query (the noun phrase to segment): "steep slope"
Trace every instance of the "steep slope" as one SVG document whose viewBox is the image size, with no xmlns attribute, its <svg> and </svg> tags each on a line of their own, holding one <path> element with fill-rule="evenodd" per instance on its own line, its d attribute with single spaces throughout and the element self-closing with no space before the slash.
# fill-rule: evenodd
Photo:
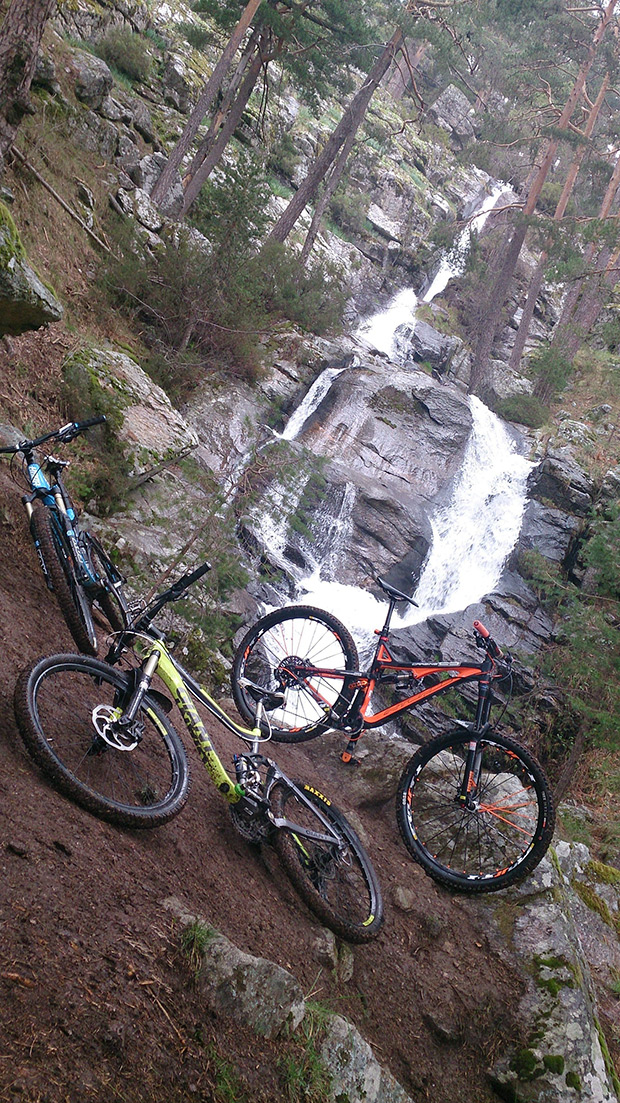
<svg viewBox="0 0 620 1103">
<path fill-rule="evenodd" d="M 236 1097 L 276 1102 L 288 1098 L 281 1058 L 300 1062 L 302 1050 L 293 1038 L 279 1044 L 260 1041 L 201 1008 L 164 899 L 173 894 L 245 950 L 279 962 L 299 979 L 305 992 L 353 1021 L 412 1097 L 448 1103 L 464 1093 L 472 1103 L 489 1103 L 494 1098 L 484 1075 L 490 1060 L 519 1039 L 515 1013 L 522 985 L 514 969 L 490 946 L 477 905 L 437 890 L 409 860 L 397 836 L 391 804 L 360 813 L 386 896 L 387 924 L 377 943 L 355 949 L 352 979 L 345 981 L 321 961 L 316 942 L 320 929 L 290 889 L 270 852 L 258 857 L 233 832 L 225 805 L 219 803 L 193 753 L 193 790 L 188 807 L 174 822 L 154 832 L 131 833 L 103 824 L 59 797 L 40 777 L 21 746 L 12 717 L 11 695 L 18 670 L 39 655 L 70 646 L 66 631 L 45 588 L 28 543 L 16 489 L 1 472 L 2 536 L 0 543 L 0 617 L 4 643 L 0 663 L 0 689 L 4 722 L 0 748 L 3 902 L 0 941 L 0 1016 L 4 1041 L 0 1077 L 0 1099 L 145 1101 L 221 1098 L 222 1060 L 227 1061 L 241 1080 Z M 302 748 L 277 748 L 277 758 L 292 774 L 319 781 L 328 790 L 329 759 L 336 750 L 326 742 L 320 750 L 321 769 Z M 233 750 L 225 733 L 217 731 L 218 746 Z M 346 791 L 339 794 L 340 805 L 348 807 Z"/>
</svg>

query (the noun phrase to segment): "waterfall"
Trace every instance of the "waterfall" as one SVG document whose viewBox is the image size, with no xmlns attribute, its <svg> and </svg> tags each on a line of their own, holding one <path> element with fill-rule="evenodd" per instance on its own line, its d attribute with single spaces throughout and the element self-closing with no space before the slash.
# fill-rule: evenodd
<svg viewBox="0 0 620 1103">
<path fill-rule="evenodd" d="M 413 324 L 415 320 L 415 309 L 418 299 L 413 289 L 404 289 L 396 295 L 386 309 L 372 316 L 360 326 L 357 335 L 367 345 L 389 356 L 393 355 L 394 334 L 397 328 L 404 324 Z"/>
<path fill-rule="evenodd" d="M 418 297 L 412 289 L 405 289 L 398 293 L 385 309 L 373 315 L 360 325 L 356 336 L 368 346 L 390 357 L 394 356 L 394 335 L 399 326 L 415 324 Z M 499 197 L 507 188 L 506 183 L 496 183 L 485 197 L 477 211 L 473 214 L 464 230 L 459 234 L 450 252 L 442 258 L 438 270 L 421 301 L 428 304 L 445 289 L 450 279 L 463 272 L 473 232 L 479 232 L 485 224 Z"/>
<path fill-rule="evenodd" d="M 334 380 L 345 369 L 342 367 L 325 369 L 317 378 L 309 389 L 301 403 L 290 417 L 280 437 L 285 440 L 293 440 L 298 436 L 306 422 L 328 392 Z"/>
<path fill-rule="evenodd" d="M 506 191 L 507 185 L 503 183 L 498 183 L 492 189 L 456 240 L 450 252 L 441 260 L 439 268 L 424 296 L 422 301 L 428 303 L 444 290 L 450 280 L 464 271 L 467 255 L 470 249 L 472 232 L 479 232 L 485 224 L 501 193 Z"/>
<path fill-rule="evenodd" d="M 432 541 L 415 596 L 419 609 L 412 607 L 402 617 L 401 626 L 417 623 L 434 614 L 457 612 L 476 602 L 497 585 L 504 564 L 518 537 L 525 503 L 526 482 L 533 465 L 519 454 L 506 427 L 478 398 L 471 396 L 470 403 L 473 425 L 462 468 L 450 501 L 431 516 Z"/>
<path fill-rule="evenodd" d="M 461 470 L 449 502 L 431 516 L 432 541 L 415 596 L 420 608 L 409 607 L 400 620 L 400 627 L 412 625 L 432 615 L 459 611 L 480 600 L 496 586 L 506 559 L 517 540 L 525 504 L 526 480 L 532 465 L 519 454 L 507 428 L 479 399 L 471 396 L 472 432 Z M 348 626 L 362 648 L 371 641 L 373 630 L 382 625 L 385 613 L 385 600 L 377 600 L 366 590 L 336 582 L 340 552 L 348 530 L 356 493 L 354 485 L 346 483 L 338 508 L 324 511 L 323 527 L 314 547 L 307 543 L 302 549 L 308 568 L 294 567 L 285 556 L 286 528 L 282 526 L 282 502 L 273 501 L 274 518 L 264 519 L 261 526 L 266 545 L 287 570 L 296 577 L 300 600 L 331 611 Z M 356 335 L 364 344 L 393 358 L 395 329 L 404 324 L 415 324 L 416 294 L 410 288 L 398 293 L 385 309 L 363 322 Z M 427 303 L 444 290 L 450 278 L 462 272 L 472 232 L 481 228 L 506 185 L 498 184 L 493 187 L 440 266 L 422 300 Z M 295 440 L 344 367 L 326 369 L 314 383 L 282 432 L 281 439 Z M 301 482 L 296 492 L 298 499 L 303 489 Z"/>
</svg>

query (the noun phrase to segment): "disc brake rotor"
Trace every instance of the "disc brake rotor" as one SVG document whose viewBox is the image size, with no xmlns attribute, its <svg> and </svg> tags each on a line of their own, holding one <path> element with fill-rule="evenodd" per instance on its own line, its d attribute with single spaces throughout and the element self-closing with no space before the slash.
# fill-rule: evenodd
<svg viewBox="0 0 620 1103">
<path fill-rule="evenodd" d="M 133 751 L 140 741 L 142 725 L 135 722 L 130 725 L 121 727 L 118 722 L 120 717 L 120 710 L 111 705 L 97 705 L 92 712 L 92 722 L 98 736 L 109 746 L 118 751 Z"/>
</svg>

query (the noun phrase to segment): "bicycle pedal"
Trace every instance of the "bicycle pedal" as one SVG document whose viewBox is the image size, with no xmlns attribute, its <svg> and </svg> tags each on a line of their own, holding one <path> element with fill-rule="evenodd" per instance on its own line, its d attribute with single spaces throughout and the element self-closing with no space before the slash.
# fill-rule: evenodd
<svg viewBox="0 0 620 1103">
<path fill-rule="evenodd" d="M 344 750 L 341 754 L 341 761 L 347 765 L 356 766 L 361 766 L 361 761 L 349 752 Z"/>
</svg>

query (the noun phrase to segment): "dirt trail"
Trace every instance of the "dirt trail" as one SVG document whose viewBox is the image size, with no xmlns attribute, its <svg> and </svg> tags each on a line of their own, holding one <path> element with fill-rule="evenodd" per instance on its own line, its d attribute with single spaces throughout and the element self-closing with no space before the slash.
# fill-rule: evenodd
<svg viewBox="0 0 620 1103">
<path fill-rule="evenodd" d="M 188 807 L 173 822 L 155 831 L 129 832 L 104 824 L 64 799 L 48 786 L 25 753 L 13 720 L 12 692 L 19 669 L 43 654 L 74 647 L 44 583 L 26 533 L 18 489 L 0 469 L 0 688 L 3 722 L 0 743 L 0 825 L 2 876 L 0 923 L 0 1101 L 147 1103 L 221 1099 L 222 1057 L 236 1068 L 239 1080 L 235 1098 L 275 1103 L 288 1098 L 277 1054 L 282 1050 L 204 1012 L 179 949 L 178 932 L 162 902 L 173 893 L 247 951 L 270 958 L 294 972 L 306 992 L 355 1022 L 377 1054 L 415 1099 L 444 1103 L 463 1097 L 471 1103 L 492 1103 L 484 1072 L 494 1056 L 519 1029 L 514 1019 L 521 981 L 490 944 L 480 904 L 438 890 L 409 859 L 399 839 L 392 807 L 359 810 L 383 887 L 387 916 L 384 932 L 374 944 L 356 948 L 353 979 L 344 984 L 318 963 L 313 945 L 319 926 L 293 892 L 270 851 L 258 857 L 235 833 L 192 748 L 193 785 Z M 275 756 L 290 774 L 317 782 L 329 795 L 333 747 L 275 747 Z M 228 733 L 210 726 L 226 761 L 236 748 Z M 396 908 L 393 893 L 399 885 L 411 891 L 411 910 Z M 331 792 L 346 811 L 346 791 L 332 779 Z"/>
</svg>

